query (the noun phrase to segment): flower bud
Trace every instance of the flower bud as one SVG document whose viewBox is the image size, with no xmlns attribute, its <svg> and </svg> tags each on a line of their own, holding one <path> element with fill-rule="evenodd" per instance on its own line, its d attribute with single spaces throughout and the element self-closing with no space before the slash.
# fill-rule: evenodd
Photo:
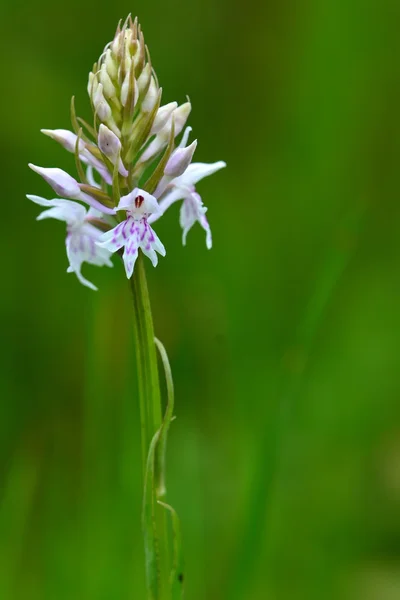
<svg viewBox="0 0 400 600">
<path fill-rule="evenodd" d="M 169 177 L 178 177 L 184 173 L 191 162 L 197 145 L 197 139 L 192 144 L 187 147 L 179 147 L 174 151 L 169 159 L 165 169 L 164 174 Z"/>
<path fill-rule="evenodd" d="M 42 129 L 41 132 L 61 144 L 64 148 L 70 152 L 75 152 L 77 137 L 74 133 L 68 130 L 61 129 L 51 130 L 46 129 Z M 85 150 L 85 146 L 84 142 L 80 139 L 79 146 L 79 151 L 81 152 Z"/>
<path fill-rule="evenodd" d="M 87 90 L 90 98 L 94 98 L 97 89 L 98 83 L 97 78 L 92 71 L 91 73 L 90 71 L 89 76 Z"/>
<path fill-rule="evenodd" d="M 29 166 L 32 170 L 41 175 L 59 196 L 69 198 L 78 199 L 81 194 L 81 190 L 77 181 L 66 172 L 58 168 L 44 168 L 36 166 L 30 163 Z"/>
<path fill-rule="evenodd" d="M 124 107 L 125 107 L 127 102 L 130 89 L 130 71 L 128 71 L 126 75 L 123 83 L 121 87 L 121 102 Z M 138 83 L 134 78 L 134 94 L 135 104 L 137 103 L 139 95 Z"/>
<path fill-rule="evenodd" d="M 157 134 L 164 127 L 171 116 L 173 111 L 177 108 L 178 105 L 177 102 L 172 102 L 159 108 L 152 127 L 151 135 Z"/>
<path fill-rule="evenodd" d="M 119 79 L 124 82 L 128 77 L 129 81 L 129 75 L 131 68 L 132 64 L 132 60 L 129 54 L 130 53 L 125 53 L 124 59 L 123 60 L 119 68 Z"/>
<path fill-rule="evenodd" d="M 103 86 L 104 94 L 105 98 L 113 98 L 116 94 L 116 90 L 114 86 L 108 73 L 106 63 L 104 62 L 101 68 L 100 77 L 100 81 Z"/>
<path fill-rule="evenodd" d="M 144 95 L 145 91 L 148 90 L 149 86 L 151 82 L 152 74 L 152 68 L 150 63 L 147 63 L 137 80 L 138 88 L 141 95 Z"/>
<path fill-rule="evenodd" d="M 123 26 L 119 25 L 113 41 L 106 47 L 89 76 L 88 91 L 99 121 L 105 124 L 120 138 L 131 139 L 136 119 L 143 114 L 149 114 L 149 126 L 151 127 L 153 117 L 152 113 L 157 104 L 159 95 L 159 88 L 153 73 L 143 34 L 136 20 L 128 18 Z"/>
<path fill-rule="evenodd" d="M 116 81 L 118 77 L 118 69 L 115 60 L 114 60 L 110 49 L 108 49 L 105 54 L 105 63 L 107 71 L 108 74 L 111 79 L 112 80 Z"/>
<path fill-rule="evenodd" d="M 137 44 L 137 49 L 135 53 L 134 59 L 135 65 L 135 73 L 137 77 L 141 74 L 147 58 L 146 53 L 146 47 L 143 34 L 139 27 L 138 37 Z"/>
<path fill-rule="evenodd" d="M 154 77 L 152 77 L 148 91 L 142 103 L 141 108 L 142 113 L 150 113 L 153 109 L 158 98 L 159 89 L 155 81 Z"/>
<path fill-rule="evenodd" d="M 90 165 L 96 169 L 108 185 L 112 183 L 112 178 L 108 172 L 104 163 L 93 155 L 90 150 L 82 140 L 79 141 L 79 157 L 82 162 Z M 41 132 L 58 142 L 69 152 L 75 153 L 77 137 L 73 132 L 62 129 L 52 130 L 42 129 Z"/>
<path fill-rule="evenodd" d="M 108 214 L 114 214 L 114 209 L 110 206 L 105 206 L 112 201 L 106 195 L 99 190 L 93 188 L 94 193 L 91 195 L 81 190 L 84 188 L 90 192 L 91 188 L 82 184 L 78 184 L 78 182 L 66 172 L 58 168 L 42 168 L 29 163 L 29 167 L 44 178 L 45 180 L 59 196 L 84 201 L 94 208 Z M 95 198 L 98 194 L 99 199 Z"/>
<path fill-rule="evenodd" d="M 171 133 L 173 121 L 174 122 L 175 132 L 175 136 L 179 135 L 183 128 L 191 111 L 191 106 L 190 101 L 173 110 L 166 124 L 156 136 L 154 140 L 150 144 L 140 158 L 139 163 L 143 164 L 155 157 L 160 152 L 166 147 Z"/>
<path fill-rule="evenodd" d="M 99 148 L 107 158 L 111 161 L 114 166 L 117 161 L 119 161 L 118 169 L 120 174 L 125 177 L 128 176 L 128 172 L 124 166 L 122 161 L 120 157 L 121 149 L 121 142 L 117 136 L 107 127 L 102 123 L 99 128 L 98 143 Z"/>
<path fill-rule="evenodd" d="M 191 111 L 191 103 L 188 101 L 177 108 L 173 113 L 174 118 L 175 122 L 175 134 L 176 136 L 180 134 L 184 127 Z"/>
<path fill-rule="evenodd" d="M 98 116 L 101 121 L 106 121 L 110 118 L 112 114 L 111 109 L 105 98 L 103 94 L 103 84 L 99 83 L 96 90 L 93 100 L 94 105 L 96 112 Z"/>
</svg>

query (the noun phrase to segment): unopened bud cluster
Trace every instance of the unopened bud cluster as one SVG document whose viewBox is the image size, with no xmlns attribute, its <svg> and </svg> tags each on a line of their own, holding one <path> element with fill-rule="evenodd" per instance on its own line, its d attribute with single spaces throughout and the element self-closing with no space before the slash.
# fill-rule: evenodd
<svg viewBox="0 0 400 600">
<path fill-rule="evenodd" d="M 71 104 L 72 131 L 61 129 L 41 131 L 75 154 L 78 181 L 60 169 L 30 166 L 43 177 L 63 200 L 46 200 L 37 196 L 28 196 L 33 202 L 52 207 L 39 216 L 63 219 L 67 224 L 67 252 L 70 264 L 68 271 L 74 271 L 85 285 L 95 287 L 81 276 L 82 262 L 111 265 L 110 260 L 111 253 L 124 248 L 123 258 L 128 278 L 132 275 L 139 248 L 157 265 L 157 253 L 164 255 L 166 250 L 149 224 L 161 217 L 172 203 L 183 199 L 180 216 L 184 243 L 188 231 L 197 220 L 205 230 L 207 246 L 211 248 L 211 232 L 205 215 L 206 209 L 195 189 L 195 183 L 226 165 L 222 161 L 210 165 L 191 162 L 198 142 L 187 145 L 190 129 L 188 127 L 176 148 L 176 139 L 183 130 L 191 110 L 190 102 L 161 104 L 162 90 L 159 86 L 140 25 L 129 17 L 123 26 L 118 26 L 114 39 L 105 48 L 89 75 L 88 92 L 93 112 L 93 125 L 76 116 L 74 98 Z M 83 201 L 91 207 L 89 212 L 72 200 Z M 121 218 L 120 211 L 124 211 L 125 220 Z M 99 180 L 93 175 L 97 172 Z"/>
<path fill-rule="evenodd" d="M 136 20 L 132 23 L 129 18 L 123 28 L 118 27 L 113 41 L 108 44 L 100 58 L 89 75 L 88 90 L 96 120 L 103 125 L 99 131 L 99 147 L 102 152 L 115 166 L 118 154 L 121 160 L 120 173 L 123 177 L 126 170 L 125 165 L 130 166 L 130 181 L 138 182 L 147 165 L 163 150 L 168 146 L 172 147 L 174 138 L 181 133 L 191 110 L 191 104 L 187 102 L 178 107 L 176 101 L 160 107 L 162 92 L 152 67 L 149 53 L 141 29 Z M 142 148 L 151 136 L 155 137 L 148 149 L 140 156 Z"/>
</svg>

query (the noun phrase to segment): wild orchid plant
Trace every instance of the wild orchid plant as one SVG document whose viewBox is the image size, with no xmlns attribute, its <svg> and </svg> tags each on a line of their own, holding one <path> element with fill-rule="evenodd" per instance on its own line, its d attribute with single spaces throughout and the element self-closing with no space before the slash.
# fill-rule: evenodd
<svg viewBox="0 0 400 600">
<path fill-rule="evenodd" d="M 66 250 L 69 263 L 68 272 L 74 272 L 81 283 L 92 289 L 98 289 L 81 274 L 83 262 L 99 266 L 112 266 L 112 253 L 122 254 L 126 274 L 132 283 L 139 397 L 140 402 L 144 481 L 143 518 L 148 596 L 150 600 L 181 598 L 183 593 L 183 579 L 178 518 L 174 510 L 163 501 L 165 494 L 165 456 L 167 433 L 173 414 L 173 386 L 167 355 L 161 343 L 155 338 L 143 260 L 144 253 L 156 267 L 159 255 L 165 256 L 166 250 L 152 226 L 172 204 L 181 200 L 180 221 L 185 245 L 187 233 L 197 221 L 205 231 L 207 248 L 211 248 L 212 238 L 205 207 L 195 187 L 200 180 L 224 167 L 225 163 L 191 163 L 198 141 L 187 144 L 191 128 L 187 126 L 178 145 L 174 141 L 183 131 L 191 109 L 190 101 L 179 106 L 175 101 L 161 106 L 162 95 L 140 25 L 129 17 L 123 25 L 119 24 L 114 38 L 105 48 L 89 76 L 88 92 L 94 116 L 93 126 L 76 116 L 74 98 L 71 103 L 72 131 L 61 129 L 41 131 L 74 154 L 79 181 L 60 169 L 29 166 L 46 180 L 60 198 L 49 200 L 33 195 L 27 196 L 30 200 L 46 208 L 37 219 L 54 218 L 67 224 Z M 164 420 L 161 411 L 161 398 L 157 366 L 156 345 L 159 350 L 166 374 L 168 397 Z M 172 541 L 170 537 L 165 509 L 172 515 Z M 88 211 L 81 203 L 90 206 Z"/>
</svg>

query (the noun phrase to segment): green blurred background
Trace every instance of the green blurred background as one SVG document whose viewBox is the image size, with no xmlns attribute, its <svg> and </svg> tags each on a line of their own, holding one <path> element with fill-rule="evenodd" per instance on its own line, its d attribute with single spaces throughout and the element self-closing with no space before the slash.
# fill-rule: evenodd
<svg viewBox="0 0 400 600">
<path fill-rule="evenodd" d="M 112 270 L 87 267 L 85 272 L 100 288 L 98 294 L 84 288 L 66 270 L 63 223 L 34 221 L 39 210 L 25 199 L 26 192 L 53 197 L 45 183 L 27 168 L 27 163 L 61 167 L 75 174 L 72 156 L 39 133 L 40 128 L 69 128 L 69 98 L 75 93 L 78 113 L 88 118 L 87 73 L 114 31 L 118 19 L 130 12 L 139 15 L 166 101 L 191 99 L 194 107 L 190 122 L 199 141 L 197 161 L 227 160 L 228 168 L 199 185 L 214 234 L 214 248 L 207 252 L 203 232 L 197 225 L 182 249 L 177 206 L 156 227 L 169 252 L 156 269 L 147 264 L 156 331 L 168 349 L 175 380 L 177 419 L 171 430 L 168 459 L 169 499 L 181 515 L 186 557 L 187 600 L 393 600 L 400 597 L 400 203 L 399 195 L 400 5 L 396 0 L 265 0 L 115 1 L 26 2 L 2 0 L 0 9 L 1 57 L 1 164 L 3 185 L 0 385 L 0 598 L 6 600 L 145 600 L 140 514 L 141 488 L 138 404 L 136 396 L 129 289 L 120 263 Z"/>
</svg>

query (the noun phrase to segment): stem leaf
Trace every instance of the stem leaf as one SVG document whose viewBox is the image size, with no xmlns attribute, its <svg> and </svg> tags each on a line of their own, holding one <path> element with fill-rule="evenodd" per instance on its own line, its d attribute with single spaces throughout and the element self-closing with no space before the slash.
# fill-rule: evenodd
<svg viewBox="0 0 400 600">
<path fill-rule="evenodd" d="M 160 429 L 154 435 L 151 441 L 147 459 L 144 486 L 143 503 L 142 522 L 145 552 L 145 560 L 147 591 L 149 600 L 159 600 L 160 581 L 159 550 L 159 546 L 156 528 L 155 505 L 155 484 L 154 486 L 155 455 L 156 447 L 159 439 Z"/>
<path fill-rule="evenodd" d="M 158 500 L 158 504 L 170 512 L 172 523 L 173 545 L 173 562 L 170 576 L 171 594 L 172 600 L 182 600 L 184 596 L 184 567 L 182 547 L 182 542 L 180 522 L 178 515 L 174 508 L 168 504 Z"/>
<path fill-rule="evenodd" d="M 166 494 L 166 454 L 167 440 L 170 424 L 173 418 L 174 406 L 174 389 L 171 369 L 166 350 L 162 343 L 155 337 L 155 343 L 160 354 L 164 369 L 167 387 L 167 406 L 163 422 L 160 429 L 160 434 L 156 452 L 156 482 L 157 498 L 163 498 Z"/>
</svg>

